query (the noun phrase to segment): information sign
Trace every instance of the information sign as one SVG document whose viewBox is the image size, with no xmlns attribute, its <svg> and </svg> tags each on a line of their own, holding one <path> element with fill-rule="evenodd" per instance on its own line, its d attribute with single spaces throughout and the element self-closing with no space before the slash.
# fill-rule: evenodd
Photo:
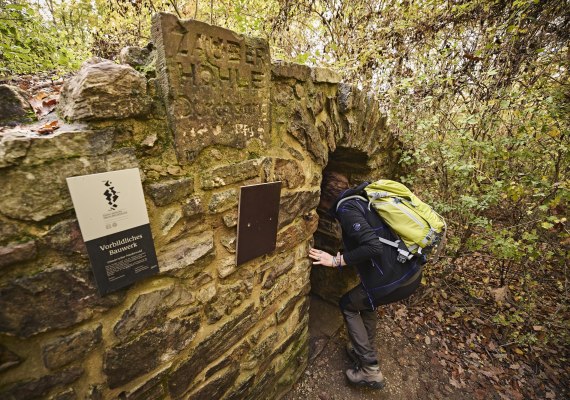
<svg viewBox="0 0 570 400">
<path fill-rule="evenodd" d="M 158 264 L 150 227 L 139 171 L 137 168 L 67 178 L 67 182 L 83 238 L 85 242 L 100 295 L 106 294 L 131 284 L 136 281 L 159 272 Z"/>
</svg>

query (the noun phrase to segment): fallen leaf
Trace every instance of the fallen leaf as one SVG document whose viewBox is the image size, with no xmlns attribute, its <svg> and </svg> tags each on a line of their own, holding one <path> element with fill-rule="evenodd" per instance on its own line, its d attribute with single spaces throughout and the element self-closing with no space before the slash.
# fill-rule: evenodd
<svg viewBox="0 0 570 400">
<path fill-rule="evenodd" d="M 503 303 L 507 301 L 509 296 L 509 291 L 508 286 L 505 286 L 494 289 L 489 290 L 493 298 L 496 303 Z"/>
<path fill-rule="evenodd" d="M 44 97 L 45 92 L 39 92 L 41 93 L 32 98 L 29 102 L 32 106 L 37 116 L 40 117 L 44 116 L 48 114 L 54 110 L 57 104 L 59 95 L 52 95 L 46 98 L 47 94 Z"/>
<path fill-rule="evenodd" d="M 41 100 L 47 97 L 48 97 L 48 93 L 44 92 L 45 91 L 41 91 L 35 95 L 34 98 L 34 99 L 39 100 Z"/>
<path fill-rule="evenodd" d="M 462 388 L 462 387 L 461 383 L 456 380 L 452 378 L 450 378 L 449 381 L 450 384 L 456 388 Z"/>
<path fill-rule="evenodd" d="M 59 121 L 55 120 L 45 124 L 35 131 L 39 134 L 43 135 L 53 133 L 53 131 L 59 129 Z"/>
</svg>

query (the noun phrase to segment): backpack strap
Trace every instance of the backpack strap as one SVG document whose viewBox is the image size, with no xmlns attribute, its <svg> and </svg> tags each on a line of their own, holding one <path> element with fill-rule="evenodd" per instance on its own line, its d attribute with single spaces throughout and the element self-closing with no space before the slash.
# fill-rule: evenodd
<svg viewBox="0 0 570 400">
<path fill-rule="evenodd" d="M 370 202 L 365 197 L 358 195 L 354 195 L 343 198 L 339 201 L 336 206 L 337 213 L 340 206 L 340 205 L 346 201 L 354 199 L 358 199 L 362 200 L 366 202 Z"/>
<path fill-rule="evenodd" d="M 397 261 L 403 263 L 404 263 L 412 259 L 415 255 L 408 250 L 405 245 L 401 240 L 393 241 L 388 240 L 381 237 L 379 237 L 379 241 L 385 244 L 396 248 L 398 251 Z M 419 248 L 418 254 L 421 254 L 421 248 Z"/>
</svg>

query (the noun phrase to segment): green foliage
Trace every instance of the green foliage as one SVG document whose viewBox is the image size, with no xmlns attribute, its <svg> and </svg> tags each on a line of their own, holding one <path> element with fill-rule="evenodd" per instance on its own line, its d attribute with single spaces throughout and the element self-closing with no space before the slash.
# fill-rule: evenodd
<svg viewBox="0 0 570 400">
<path fill-rule="evenodd" d="M 23 73 L 43 68 L 52 69 L 58 60 L 54 57 L 55 49 L 49 33 L 45 34 L 38 12 L 34 7 L 19 1 L 0 1 L 0 75 L 12 73 Z"/>
<path fill-rule="evenodd" d="M 488 270 L 478 272 L 481 279 L 503 288 L 512 283 L 513 297 L 523 299 L 496 317 L 495 322 L 507 330 L 510 340 L 528 344 L 538 336 L 528 329 L 532 321 L 546 318 L 547 313 L 540 314 L 541 306 L 532 300 L 531 291 L 546 290 L 540 285 L 528 288 L 537 276 L 552 276 L 564 283 L 569 239 L 568 227 L 570 118 L 570 82 L 567 33 L 570 25 L 567 1 L 501 0 L 464 0 L 456 2 L 425 0 L 410 2 L 307 0 L 284 4 L 274 24 L 284 36 L 273 43 L 292 56 L 303 54 L 314 56 L 314 63 L 331 66 L 342 72 L 345 80 L 373 93 L 387 111 L 389 128 L 405 144 L 400 161 L 407 173 L 399 178 L 446 216 L 452 232 L 447 245 L 452 266 L 464 254 L 475 253 L 486 260 Z M 312 34 L 296 35 L 294 41 L 288 40 L 288 29 L 293 26 L 299 31 L 299 27 L 309 26 Z M 549 293 L 565 302 L 564 293 L 554 290 Z M 552 282 L 545 280 L 542 284 L 552 286 Z"/>
<path fill-rule="evenodd" d="M 67 70 L 76 68 L 86 57 L 88 53 L 79 39 L 68 34 L 56 20 L 48 20 L 37 4 L 29 1 L 19 0 L 0 0 L 0 75 L 19 74 L 58 69 Z"/>
<path fill-rule="evenodd" d="M 150 16 L 162 10 L 231 29 L 244 34 L 263 37 L 270 41 L 273 58 L 330 67 L 342 73 L 344 80 L 372 94 L 388 113 L 388 127 L 403 145 L 400 162 L 406 173 L 399 179 L 412 186 L 419 196 L 445 215 L 450 227 L 448 250 L 452 266 L 463 254 L 476 253 L 488 260 L 488 271 L 481 278 L 501 287 L 515 283 L 513 297 L 528 300 L 502 312 L 494 320 L 500 326 L 513 328 L 511 339 L 530 344 L 534 334 L 525 331 L 520 318 L 540 318 L 539 305 L 532 296 L 536 274 L 555 277 L 544 284 L 568 281 L 564 271 L 570 239 L 568 227 L 570 119 L 570 75 L 568 69 L 568 34 L 570 23 L 567 0 L 464 0 L 456 1 L 426 0 L 391 2 L 376 0 L 303 0 L 289 1 L 267 0 L 208 1 L 190 0 L 44 0 L 41 11 L 33 0 L 0 0 L 0 73 L 22 73 L 56 68 L 71 69 L 90 54 L 113 59 L 125 45 L 145 46 L 150 40 Z M 566 293 L 564 286 L 552 293 Z"/>
</svg>

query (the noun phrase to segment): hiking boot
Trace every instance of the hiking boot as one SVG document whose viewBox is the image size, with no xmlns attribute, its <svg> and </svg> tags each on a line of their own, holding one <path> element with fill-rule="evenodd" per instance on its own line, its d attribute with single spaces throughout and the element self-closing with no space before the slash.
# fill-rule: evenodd
<svg viewBox="0 0 570 400">
<path fill-rule="evenodd" d="M 348 379 L 352 384 L 359 385 L 367 386 L 376 389 L 382 389 L 385 385 L 384 379 L 382 374 L 380 371 L 378 364 L 374 364 L 370 365 L 364 365 L 360 368 L 353 369 L 349 369 L 345 372 Z"/>
<path fill-rule="evenodd" d="M 360 360 L 351 342 L 349 340 L 346 345 L 346 352 L 348 356 L 354 364 L 355 368 L 359 366 L 360 366 Z"/>
</svg>

